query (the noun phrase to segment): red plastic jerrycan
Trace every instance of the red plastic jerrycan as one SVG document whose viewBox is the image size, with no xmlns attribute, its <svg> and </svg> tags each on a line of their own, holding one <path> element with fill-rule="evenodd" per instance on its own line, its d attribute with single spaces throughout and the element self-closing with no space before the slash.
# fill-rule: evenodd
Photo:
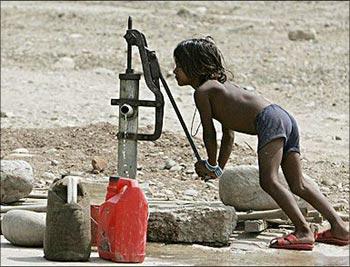
<svg viewBox="0 0 350 267">
<path fill-rule="evenodd" d="M 137 181 L 133 179 L 117 177 L 110 177 L 105 202 L 100 206 L 99 213 L 98 233 L 97 237 L 98 253 L 101 258 L 117 262 L 126 262 L 139 263 L 144 261 L 145 256 L 148 218 L 148 204 L 145 195 L 139 186 Z"/>
</svg>

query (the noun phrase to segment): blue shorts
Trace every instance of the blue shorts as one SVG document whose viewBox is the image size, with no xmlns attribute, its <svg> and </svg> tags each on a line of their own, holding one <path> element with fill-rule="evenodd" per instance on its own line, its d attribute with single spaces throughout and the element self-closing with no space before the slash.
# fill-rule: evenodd
<svg viewBox="0 0 350 267">
<path fill-rule="evenodd" d="M 284 138 L 283 156 L 290 152 L 295 152 L 300 153 L 299 138 L 299 133 L 297 124 L 294 118 L 285 110 L 279 106 L 275 104 L 271 104 L 263 109 L 256 117 L 256 127 L 258 138 L 258 151 L 264 146 L 268 143 L 275 139 L 280 138 Z"/>
</svg>

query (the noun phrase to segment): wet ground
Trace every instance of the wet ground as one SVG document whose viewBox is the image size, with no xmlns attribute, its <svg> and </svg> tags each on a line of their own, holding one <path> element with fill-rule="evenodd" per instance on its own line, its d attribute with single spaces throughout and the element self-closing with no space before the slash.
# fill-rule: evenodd
<svg viewBox="0 0 350 267">
<path fill-rule="evenodd" d="M 148 242 L 145 261 L 141 264 L 135 264 L 142 266 L 220 266 L 246 266 L 250 265 L 255 266 L 349 266 L 349 246 L 338 246 L 316 243 L 313 251 L 298 251 L 275 249 L 268 248 L 269 241 L 276 237 L 282 236 L 293 231 L 293 227 L 289 225 L 270 227 L 260 233 L 246 233 L 243 231 L 242 222 L 240 222 L 233 233 L 230 237 L 229 246 L 219 248 L 206 246 L 198 244 L 169 244 Z M 47 261 L 43 256 L 43 248 L 30 248 L 14 246 L 1 235 L 1 266 L 95 266 L 126 265 L 100 259 L 95 247 L 92 248 L 90 259 L 88 262 L 57 262 Z M 24 202 L 17 203 L 21 206 L 46 204 L 46 199 L 27 198 Z M 329 228 L 329 223 L 326 221 L 317 225 L 320 230 Z M 133 266 L 134 264 L 127 264 Z"/>
<path fill-rule="evenodd" d="M 278 229 L 265 231 L 258 235 L 250 235 L 237 231 L 232 235 L 231 246 L 220 248 L 216 248 L 194 244 L 177 244 L 147 243 L 147 248 L 145 261 L 141 264 L 127 264 L 131 266 L 135 265 L 146 266 L 176 266 L 185 265 L 190 266 L 194 265 L 219 266 L 245 266 L 249 265 L 262 266 L 349 266 L 349 246 L 342 247 L 317 243 L 312 251 L 297 251 L 268 249 L 268 243 L 271 238 L 281 235 L 286 230 Z M 119 265 L 119 264 L 101 259 L 96 251 L 92 251 L 90 261 L 86 262 L 57 262 L 47 261 L 43 256 L 43 248 L 26 248 L 13 246 L 1 235 L 1 266 L 68 266 Z"/>
</svg>

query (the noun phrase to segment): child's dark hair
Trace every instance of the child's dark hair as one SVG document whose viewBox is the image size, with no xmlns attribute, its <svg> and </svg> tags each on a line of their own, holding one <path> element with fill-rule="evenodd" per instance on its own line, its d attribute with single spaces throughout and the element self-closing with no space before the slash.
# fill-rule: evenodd
<svg viewBox="0 0 350 267">
<path fill-rule="evenodd" d="M 228 79 L 225 73 L 225 69 L 222 64 L 222 55 L 220 51 L 216 46 L 213 40 L 209 35 L 205 38 L 198 38 L 188 39 L 183 41 L 178 44 L 174 51 L 174 57 L 177 65 L 183 69 L 184 73 L 188 76 L 197 78 L 201 84 L 210 79 L 215 79 L 222 83 L 223 83 Z"/>
</svg>

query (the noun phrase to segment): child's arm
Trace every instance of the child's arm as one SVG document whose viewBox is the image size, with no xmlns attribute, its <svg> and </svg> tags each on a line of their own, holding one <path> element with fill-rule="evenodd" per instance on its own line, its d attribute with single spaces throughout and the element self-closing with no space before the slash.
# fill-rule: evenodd
<svg viewBox="0 0 350 267">
<path fill-rule="evenodd" d="M 222 170 L 225 166 L 228 160 L 232 150 L 232 148 L 234 141 L 234 131 L 226 128 L 222 127 L 222 138 L 221 142 L 219 155 L 218 159 L 218 163 Z"/>
<path fill-rule="evenodd" d="M 196 105 L 200 114 L 201 121 L 203 129 L 203 139 L 206 149 L 208 157 L 208 163 L 214 166 L 217 164 L 217 147 L 216 132 L 213 121 L 211 108 L 208 94 L 208 90 L 200 90 L 202 91 L 197 90 L 194 94 L 194 97 Z"/>
</svg>

